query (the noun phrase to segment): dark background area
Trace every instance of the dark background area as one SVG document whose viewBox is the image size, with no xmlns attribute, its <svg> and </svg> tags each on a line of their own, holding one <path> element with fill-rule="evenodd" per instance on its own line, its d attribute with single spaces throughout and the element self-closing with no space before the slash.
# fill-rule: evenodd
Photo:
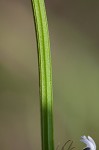
<svg viewBox="0 0 99 150">
<path fill-rule="evenodd" d="M 81 135 L 88 135 L 92 136 L 98 147 L 99 115 L 98 117 L 99 109 L 99 41 L 99 1 L 94 1 L 90 0 L 84 1 L 73 0 L 69 1 L 63 0 L 46 0 L 46 4 L 48 19 L 51 42 L 51 46 L 53 70 L 53 84 L 54 106 L 54 121 L 55 143 L 56 148 L 59 142 L 62 145 L 69 139 L 73 140 L 76 150 L 81 149 L 85 146 L 79 141 Z M 31 6 L 31 1 L 27 0 L 0 0 L 0 149 L 5 150 L 41 150 L 40 125 L 39 90 L 37 57 L 37 53 L 34 24 Z"/>
</svg>

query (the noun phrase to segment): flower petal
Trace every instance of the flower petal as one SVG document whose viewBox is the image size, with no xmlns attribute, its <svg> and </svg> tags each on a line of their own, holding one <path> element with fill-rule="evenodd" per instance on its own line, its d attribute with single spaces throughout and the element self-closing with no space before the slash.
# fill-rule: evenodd
<svg viewBox="0 0 99 150">
<path fill-rule="evenodd" d="M 96 145 L 93 139 L 89 136 L 88 135 L 88 139 L 89 139 L 91 143 L 93 143 L 95 149 L 96 149 Z"/>
<path fill-rule="evenodd" d="M 92 140 L 94 140 L 89 137 L 88 139 L 86 136 L 82 136 L 80 141 L 86 144 L 88 148 L 90 148 L 92 150 L 96 150 L 95 147 L 95 142 L 94 144 Z M 90 139 L 90 140 L 89 141 L 89 139 Z"/>
</svg>

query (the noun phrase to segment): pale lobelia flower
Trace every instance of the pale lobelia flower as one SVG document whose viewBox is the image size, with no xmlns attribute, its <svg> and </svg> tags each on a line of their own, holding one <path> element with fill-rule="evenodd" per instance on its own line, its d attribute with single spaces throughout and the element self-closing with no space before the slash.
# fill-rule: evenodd
<svg viewBox="0 0 99 150">
<path fill-rule="evenodd" d="M 80 141 L 86 144 L 86 147 L 82 150 L 96 150 L 96 145 L 94 141 L 90 136 L 86 137 L 87 136 L 82 136 Z"/>
</svg>

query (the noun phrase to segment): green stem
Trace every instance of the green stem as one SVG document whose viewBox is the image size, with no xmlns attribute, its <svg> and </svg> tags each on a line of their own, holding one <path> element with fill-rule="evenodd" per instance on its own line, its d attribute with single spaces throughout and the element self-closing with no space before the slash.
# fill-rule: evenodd
<svg viewBox="0 0 99 150">
<path fill-rule="evenodd" d="M 37 43 L 38 53 L 38 57 L 39 75 L 39 80 L 40 86 L 39 84 L 40 92 L 40 98 L 41 116 L 41 130 L 42 146 L 42 150 L 54 150 L 53 130 L 53 104 L 52 87 L 52 76 L 51 61 L 50 44 L 49 36 L 47 19 L 45 5 L 44 0 L 31 0 L 33 8 L 34 16 L 36 31 Z"/>
</svg>

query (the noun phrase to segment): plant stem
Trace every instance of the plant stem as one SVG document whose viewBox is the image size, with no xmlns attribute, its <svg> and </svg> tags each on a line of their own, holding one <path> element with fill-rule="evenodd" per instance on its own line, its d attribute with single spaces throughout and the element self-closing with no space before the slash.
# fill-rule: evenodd
<svg viewBox="0 0 99 150">
<path fill-rule="evenodd" d="M 40 98 L 41 118 L 41 130 L 42 146 L 42 150 L 54 150 L 53 130 L 53 104 L 52 87 L 52 74 L 51 61 L 50 44 L 49 36 L 47 19 L 45 5 L 44 0 L 31 0 L 32 4 L 32 6 L 33 10 L 36 33 L 37 40 L 38 58 L 39 76 L 39 80 Z"/>
</svg>

